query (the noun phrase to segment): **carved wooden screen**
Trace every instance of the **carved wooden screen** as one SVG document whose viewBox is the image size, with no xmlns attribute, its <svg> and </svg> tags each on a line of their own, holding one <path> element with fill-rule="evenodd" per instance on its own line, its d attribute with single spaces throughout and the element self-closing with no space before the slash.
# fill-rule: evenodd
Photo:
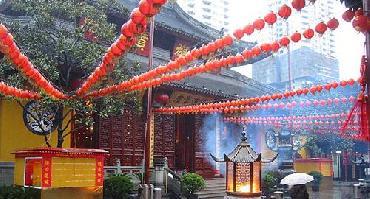
<svg viewBox="0 0 370 199">
<path fill-rule="evenodd" d="M 144 148 L 145 138 L 144 136 L 145 124 L 142 118 L 139 114 L 131 112 L 130 110 L 124 110 L 124 114 L 119 116 L 110 117 L 105 119 L 100 118 L 98 124 L 98 142 L 99 148 L 109 151 L 110 155 L 106 160 L 106 164 L 113 165 L 115 164 L 117 159 L 120 160 L 122 165 L 141 165 L 144 157 Z"/>
<path fill-rule="evenodd" d="M 174 168 L 175 156 L 175 132 L 176 134 L 175 127 L 175 116 L 173 115 L 155 115 L 155 121 L 154 130 L 155 134 L 154 149 L 154 157 L 167 157 L 168 164 L 170 168 Z"/>
</svg>

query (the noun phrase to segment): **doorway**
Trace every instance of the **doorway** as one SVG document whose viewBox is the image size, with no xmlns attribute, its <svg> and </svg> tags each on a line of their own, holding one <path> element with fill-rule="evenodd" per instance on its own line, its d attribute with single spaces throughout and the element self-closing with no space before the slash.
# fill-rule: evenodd
<svg viewBox="0 0 370 199">
<path fill-rule="evenodd" d="M 175 170 L 185 170 L 188 172 L 195 172 L 195 119 L 193 115 L 177 115 L 176 118 L 176 140 L 175 155 L 176 153 L 175 160 Z"/>
</svg>

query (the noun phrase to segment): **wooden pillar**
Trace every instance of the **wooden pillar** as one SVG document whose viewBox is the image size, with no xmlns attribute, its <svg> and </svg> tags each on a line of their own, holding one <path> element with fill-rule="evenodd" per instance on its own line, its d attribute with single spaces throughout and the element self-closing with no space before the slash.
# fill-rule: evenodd
<svg viewBox="0 0 370 199">
<path fill-rule="evenodd" d="M 152 109 L 152 87 L 148 88 L 147 107 L 146 127 L 145 136 L 145 165 L 144 164 L 145 170 L 144 184 L 149 184 L 150 174 L 150 164 L 152 152 L 152 148 L 151 143 L 152 145 L 152 139 L 155 140 L 152 137 L 153 133 L 152 133 L 154 120 Z M 153 48 L 154 28 L 154 18 L 153 16 L 150 20 L 150 39 L 149 58 L 148 69 L 151 70 L 153 66 Z"/>
</svg>

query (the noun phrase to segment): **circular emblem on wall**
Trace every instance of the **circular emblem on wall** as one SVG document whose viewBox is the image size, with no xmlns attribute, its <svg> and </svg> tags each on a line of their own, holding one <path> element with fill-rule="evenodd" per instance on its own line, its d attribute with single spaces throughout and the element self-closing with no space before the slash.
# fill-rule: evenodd
<svg viewBox="0 0 370 199">
<path fill-rule="evenodd" d="M 29 101 L 25 106 L 23 112 L 23 119 L 26 126 L 32 133 L 39 135 L 47 135 L 54 131 L 55 130 L 57 126 L 56 115 L 56 108 L 54 107 L 43 107 L 39 102 L 35 101 Z"/>
<path fill-rule="evenodd" d="M 266 131 L 266 133 L 265 138 L 267 147 L 272 150 L 276 151 L 277 149 L 277 137 L 276 132 L 272 129 L 270 129 Z"/>
</svg>

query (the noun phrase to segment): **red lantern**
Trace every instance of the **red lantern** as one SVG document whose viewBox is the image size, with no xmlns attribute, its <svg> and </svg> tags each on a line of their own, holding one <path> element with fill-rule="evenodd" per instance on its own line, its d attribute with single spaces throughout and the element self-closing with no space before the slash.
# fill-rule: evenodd
<svg viewBox="0 0 370 199">
<path fill-rule="evenodd" d="M 130 17 L 133 22 L 137 24 L 141 24 L 142 22 L 146 20 L 146 16 L 140 12 L 141 11 L 137 8 L 135 8 L 131 13 Z"/>
<path fill-rule="evenodd" d="M 243 30 L 245 34 L 250 35 L 254 32 L 254 26 L 252 25 L 248 25 L 244 27 Z"/>
<path fill-rule="evenodd" d="M 236 31 L 235 30 L 233 34 L 235 37 L 236 38 L 239 40 L 243 37 L 244 33 L 243 30 L 239 29 L 238 28 Z"/>
<path fill-rule="evenodd" d="M 223 39 L 223 43 L 226 45 L 231 45 L 233 42 L 233 40 L 231 36 L 229 35 L 226 36 L 221 39 Z"/>
<path fill-rule="evenodd" d="M 150 1 L 152 0 L 141 0 L 139 3 L 139 9 L 141 13 L 148 17 L 149 17 L 153 16 L 159 12 L 158 8 L 155 8 L 152 2 Z"/>
<path fill-rule="evenodd" d="M 271 12 L 267 14 L 264 18 L 264 20 L 268 25 L 272 25 L 277 21 L 277 17 L 275 13 L 272 11 Z"/>
<path fill-rule="evenodd" d="M 297 32 L 296 32 L 292 34 L 291 39 L 292 41 L 297 43 L 297 42 L 301 40 L 301 34 Z"/>
<path fill-rule="evenodd" d="M 126 23 L 122 25 L 121 32 L 124 36 L 128 37 L 132 37 L 134 34 L 130 28 L 128 23 Z"/>
<path fill-rule="evenodd" d="M 280 45 L 285 47 L 289 45 L 290 41 L 288 37 L 284 37 L 279 40 Z"/>
<path fill-rule="evenodd" d="M 292 11 L 290 7 L 285 4 L 282 6 L 281 6 L 278 12 L 278 14 L 281 18 L 285 19 L 289 18 L 289 15 L 290 17 Z"/>
<path fill-rule="evenodd" d="M 368 24 L 368 20 L 367 16 L 358 16 L 353 19 L 352 24 L 353 28 L 356 28 L 354 29 L 360 32 L 366 33 L 368 29 L 369 25 Z"/>
<path fill-rule="evenodd" d="M 251 50 L 253 56 L 259 56 L 261 53 L 261 49 L 260 48 L 256 46 L 257 47 L 253 47 Z"/>
<path fill-rule="evenodd" d="M 265 24 L 265 21 L 262 19 L 258 19 L 253 22 L 253 26 L 256 30 L 260 30 L 264 28 Z"/>
<path fill-rule="evenodd" d="M 327 27 L 332 30 L 333 30 L 337 29 L 339 25 L 339 21 L 335 18 L 330 19 L 327 23 Z"/>
<path fill-rule="evenodd" d="M 305 7 L 305 0 L 293 0 L 292 3 L 292 7 L 296 9 L 297 11 L 301 11 L 301 9 Z"/>
<path fill-rule="evenodd" d="M 304 31 L 303 36 L 307 39 L 311 39 L 314 35 L 314 30 L 312 29 L 308 29 Z"/>
<path fill-rule="evenodd" d="M 327 29 L 327 25 L 323 22 L 320 22 L 320 23 L 316 25 L 315 30 L 316 32 L 320 34 L 324 34 L 325 33 Z"/>
<path fill-rule="evenodd" d="M 345 21 L 350 22 L 352 20 L 355 15 L 355 14 L 352 10 L 348 10 L 344 12 L 342 16 L 342 17 Z"/>
<path fill-rule="evenodd" d="M 249 50 L 244 50 L 242 54 L 242 55 L 244 58 L 245 59 L 249 59 L 253 56 L 251 51 Z"/>
<path fill-rule="evenodd" d="M 280 48 L 280 46 L 278 42 L 273 42 L 271 45 L 271 49 L 273 52 L 277 52 Z"/>
<path fill-rule="evenodd" d="M 155 101 L 156 101 L 161 104 L 164 105 L 166 105 L 168 102 L 170 98 L 167 94 L 160 94 L 162 95 L 158 95 L 155 99 Z"/>
<path fill-rule="evenodd" d="M 263 45 L 262 43 L 260 47 L 262 51 L 266 53 L 270 51 L 271 51 L 271 45 L 268 43 L 264 43 Z"/>
</svg>

